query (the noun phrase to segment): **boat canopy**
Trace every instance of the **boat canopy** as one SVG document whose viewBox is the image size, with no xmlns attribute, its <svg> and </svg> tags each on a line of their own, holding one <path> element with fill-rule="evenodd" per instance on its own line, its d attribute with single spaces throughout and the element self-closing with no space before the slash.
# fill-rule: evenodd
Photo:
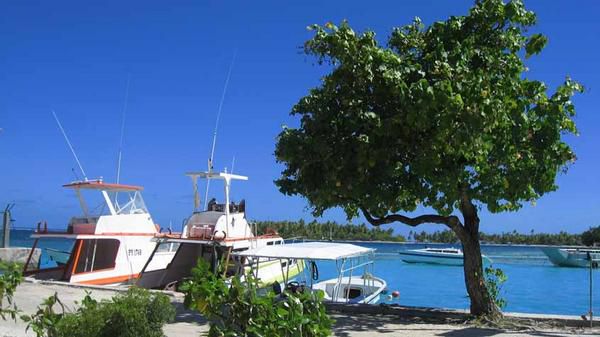
<svg viewBox="0 0 600 337">
<path fill-rule="evenodd" d="M 121 184 L 105 183 L 100 180 L 95 180 L 91 181 L 78 181 L 63 185 L 64 188 L 82 189 L 97 190 L 113 192 L 141 191 L 143 189 L 141 186 L 125 185 Z"/>
<path fill-rule="evenodd" d="M 337 260 L 364 255 L 374 252 L 374 249 L 359 246 L 351 244 L 324 242 L 304 242 L 302 243 L 293 243 L 282 245 L 277 245 L 267 246 L 234 253 L 235 255 L 249 257 L 269 258 L 278 259 L 296 259 L 319 260 Z"/>
</svg>

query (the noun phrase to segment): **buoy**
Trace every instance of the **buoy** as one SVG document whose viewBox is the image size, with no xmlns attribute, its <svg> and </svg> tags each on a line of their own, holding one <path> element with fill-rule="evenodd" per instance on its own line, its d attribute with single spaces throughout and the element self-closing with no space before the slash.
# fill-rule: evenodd
<svg viewBox="0 0 600 337">
<path fill-rule="evenodd" d="M 400 292 L 396 290 L 392 292 L 392 297 L 397 298 L 400 296 Z"/>
<path fill-rule="evenodd" d="M 393 298 L 392 295 L 387 295 L 386 298 L 387 301 L 392 301 Z"/>
</svg>

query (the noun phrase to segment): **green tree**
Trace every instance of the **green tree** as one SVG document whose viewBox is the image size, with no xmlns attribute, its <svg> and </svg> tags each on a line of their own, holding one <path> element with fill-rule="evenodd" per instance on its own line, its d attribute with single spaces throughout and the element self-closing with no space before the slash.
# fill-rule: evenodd
<svg viewBox="0 0 600 337">
<path fill-rule="evenodd" d="M 417 17 L 412 24 L 393 29 L 386 46 L 381 45 L 371 30 L 358 34 L 345 21 L 338 27 L 332 24 L 310 26 L 315 35 L 305 43 L 305 53 L 330 66 L 320 85 L 314 88 L 294 106 L 291 113 L 300 117 L 299 128 L 285 128 L 279 136 L 275 152 L 277 160 L 286 166 L 276 184 L 282 193 L 305 196 L 314 214 L 321 215 L 327 208 L 342 207 L 350 218 L 362 214 L 374 226 L 397 222 L 413 226 L 428 223 L 444 224 L 459 238 L 465 253 L 464 274 L 472 314 L 496 317 L 501 313 L 490 297 L 484 281 L 479 239 L 479 210 L 485 206 L 492 213 L 518 210 L 524 202 L 531 202 L 556 189 L 555 178 L 576 156 L 561 137 L 578 132 L 572 119 L 576 111 L 570 97 L 583 88 L 569 78 L 550 95 L 544 82 L 528 78 L 524 59 L 540 52 L 548 41 L 542 34 L 526 35 L 527 28 L 535 24 L 536 15 L 525 8 L 521 1 L 481 0 L 464 16 L 454 16 L 426 27 Z M 419 205 L 434 212 L 413 217 L 404 213 L 415 211 Z"/>
<path fill-rule="evenodd" d="M 593 246 L 599 243 L 600 243 L 600 225 L 599 227 L 591 228 L 585 231 L 581 234 L 583 244 L 587 246 Z"/>
</svg>

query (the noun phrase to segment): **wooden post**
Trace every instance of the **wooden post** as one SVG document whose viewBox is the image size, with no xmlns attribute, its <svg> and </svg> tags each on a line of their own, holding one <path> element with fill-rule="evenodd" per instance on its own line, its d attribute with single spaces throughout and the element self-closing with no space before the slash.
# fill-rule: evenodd
<svg viewBox="0 0 600 337">
<path fill-rule="evenodd" d="M 587 257 L 589 261 L 589 311 L 590 325 L 590 329 L 594 328 L 593 327 L 593 274 L 594 260 L 592 255 L 588 250 L 587 255 Z"/>
<path fill-rule="evenodd" d="M 3 238 L 1 247 L 4 248 L 8 248 L 10 245 L 10 231 L 11 217 L 11 213 L 10 211 L 13 206 L 14 205 L 8 204 L 5 209 L 3 213 Z"/>
</svg>

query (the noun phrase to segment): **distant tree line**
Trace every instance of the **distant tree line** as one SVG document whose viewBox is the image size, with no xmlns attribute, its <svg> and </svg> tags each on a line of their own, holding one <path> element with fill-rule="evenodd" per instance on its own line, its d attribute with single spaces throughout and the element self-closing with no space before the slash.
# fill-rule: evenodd
<svg viewBox="0 0 600 337">
<path fill-rule="evenodd" d="M 580 234 L 573 234 L 562 231 L 553 234 L 547 233 L 536 233 L 532 230 L 529 234 L 519 233 L 515 231 L 496 234 L 480 233 L 480 241 L 484 243 L 505 244 L 521 244 L 554 245 L 581 245 L 592 246 L 600 244 L 600 227 L 596 227 L 588 230 Z M 424 232 L 409 232 L 408 240 L 412 241 L 421 242 L 451 243 L 455 243 L 459 242 L 453 231 L 447 230 L 430 233 Z"/>
<path fill-rule="evenodd" d="M 314 240 L 349 240 L 372 241 L 388 241 L 403 242 L 407 240 L 403 235 L 395 234 L 392 228 L 386 229 L 368 226 L 364 224 L 342 224 L 330 221 L 321 223 L 316 221 L 307 222 L 301 220 L 297 221 L 256 221 L 257 229 L 260 234 L 270 231 L 275 231 L 285 238 L 292 238 L 296 237 Z M 584 245 L 589 246 L 600 245 L 600 226 L 588 230 L 580 234 L 573 234 L 562 231 L 558 233 L 536 233 L 532 230 L 526 234 L 515 231 L 496 234 L 480 233 L 480 241 L 484 243 L 505 244 L 570 245 Z M 451 230 L 443 230 L 430 233 L 424 232 L 410 231 L 408 235 L 408 241 L 439 243 L 459 243 L 458 239 Z"/>
<path fill-rule="evenodd" d="M 256 221 L 258 233 L 264 233 L 270 230 L 274 230 L 284 238 L 303 237 L 301 238 L 316 240 L 350 240 L 373 241 L 390 241 L 402 242 L 406 239 L 401 235 L 394 234 L 393 229 L 384 229 L 377 227 L 368 227 L 364 224 L 357 225 L 353 224 L 341 224 L 329 221 L 322 223 L 314 221 L 308 223 L 303 220 L 297 221 Z"/>
</svg>

